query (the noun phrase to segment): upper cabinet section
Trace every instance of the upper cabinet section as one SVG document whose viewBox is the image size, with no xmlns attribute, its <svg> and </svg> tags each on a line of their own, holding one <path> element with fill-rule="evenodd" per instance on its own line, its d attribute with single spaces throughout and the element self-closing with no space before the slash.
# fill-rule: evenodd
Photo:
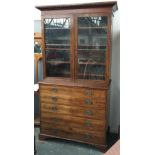
<svg viewBox="0 0 155 155">
<path fill-rule="evenodd" d="M 70 18 L 66 17 L 67 18 L 52 18 L 44 19 L 44 29 L 45 47 L 45 54 L 46 60 L 45 58 L 46 64 L 46 75 L 50 77 L 70 77 Z"/>
<path fill-rule="evenodd" d="M 43 49 L 44 78 L 49 77 L 67 78 L 74 81 L 90 81 L 95 83 L 97 81 L 108 84 L 110 77 L 110 60 L 111 52 L 110 54 L 111 44 L 111 27 L 112 23 L 111 21 L 113 12 L 117 10 L 117 2 L 101 2 L 95 3 L 63 5 L 49 6 L 41 6 L 35 7 L 41 10 L 42 22 Z"/>
</svg>

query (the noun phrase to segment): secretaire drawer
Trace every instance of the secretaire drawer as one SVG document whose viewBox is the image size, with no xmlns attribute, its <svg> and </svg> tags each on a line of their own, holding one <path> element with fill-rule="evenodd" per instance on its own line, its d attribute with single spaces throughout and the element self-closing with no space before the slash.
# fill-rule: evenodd
<svg viewBox="0 0 155 155">
<path fill-rule="evenodd" d="M 55 104 L 50 104 L 41 102 L 41 113 L 44 112 L 49 112 L 53 114 L 57 113 L 57 114 L 61 113 L 59 114 L 65 114 L 73 116 L 77 116 L 86 117 L 90 118 L 103 119 L 105 115 L 105 109 L 100 109 L 88 108 L 80 107 L 70 106 Z"/>
</svg>

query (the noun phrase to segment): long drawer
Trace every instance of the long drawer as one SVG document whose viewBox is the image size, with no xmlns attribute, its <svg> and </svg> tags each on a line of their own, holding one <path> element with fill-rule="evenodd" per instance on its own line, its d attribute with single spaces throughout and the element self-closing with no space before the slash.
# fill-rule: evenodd
<svg viewBox="0 0 155 155">
<path fill-rule="evenodd" d="M 67 126 L 60 126 L 62 127 L 54 126 L 50 126 L 49 124 L 43 123 L 42 122 L 41 128 L 40 130 L 42 134 L 52 135 L 52 136 L 68 138 L 70 139 L 83 141 L 86 142 L 100 144 L 102 143 L 103 145 L 105 138 L 105 136 L 101 133 L 86 131 L 82 130 L 79 128 L 75 129 L 77 128 L 71 128 Z"/>
<path fill-rule="evenodd" d="M 63 114 L 59 114 L 51 115 L 53 114 L 46 112 L 45 114 L 44 112 L 42 113 L 41 122 L 46 122 L 53 125 L 53 126 L 57 125 L 57 124 L 62 126 L 66 126 L 67 123 L 70 127 L 74 127 L 83 129 L 87 131 L 90 130 L 94 131 L 98 131 L 103 132 L 103 131 L 105 128 L 105 121 L 101 120 L 96 120 L 87 118 L 83 118 L 67 115 L 64 116 Z"/>
<path fill-rule="evenodd" d="M 54 94 L 68 95 L 74 97 L 72 96 L 79 97 L 89 97 L 94 98 L 92 97 L 98 98 L 102 98 L 104 99 L 106 95 L 104 90 L 99 90 L 87 88 L 69 87 L 60 86 L 52 85 L 40 85 L 40 89 L 39 87 L 41 94 L 42 92 L 46 93 L 56 95 Z"/>
<path fill-rule="evenodd" d="M 40 100 L 41 102 L 54 104 L 55 103 L 62 105 L 76 106 L 80 106 L 90 108 L 96 108 L 100 109 L 105 108 L 105 101 L 103 98 L 103 100 L 99 98 L 92 99 L 88 97 L 79 98 L 75 98 L 71 96 L 70 97 L 68 96 L 55 95 L 40 93 Z"/>
<path fill-rule="evenodd" d="M 49 112 L 54 115 L 55 114 L 65 114 L 73 116 L 78 116 L 91 118 L 104 120 L 103 119 L 105 118 L 105 111 L 106 110 L 102 109 L 86 108 L 82 107 L 69 106 L 56 104 L 45 103 L 41 102 L 41 113 L 45 112 Z"/>
<path fill-rule="evenodd" d="M 88 130 L 81 128 L 79 128 L 72 126 L 68 123 L 67 124 L 63 126 L 59 124 L 54 124 L 45 122 L 41 122 L 42 126 L 41 124 L 41 129 L 50 129 L 57 128 L 58 130 L 61 129 L 65 131 L 68 131 L 72 133 L 85 133 L 93 135 L 102 136 L 103 136 L 104 131 L 105 130 L 101 131 Z"/>
</svg>

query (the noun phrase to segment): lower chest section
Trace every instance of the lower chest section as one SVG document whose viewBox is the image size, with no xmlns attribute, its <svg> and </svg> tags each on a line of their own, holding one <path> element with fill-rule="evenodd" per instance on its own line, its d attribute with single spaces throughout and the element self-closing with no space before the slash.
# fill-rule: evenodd
<svg viewBox="0 0 155 155">
<path fill-rule="evenodd" d="M 100 144 L 104 144 L 106 136 L 105 137 L 106 129 L 106 120 L 107 94 L 106 90 L 93 89 L 87 88 L 73 87 L 69 87 L 53 85 L 45 85 L 41 84 L 39 88 L 40 90 L 40 97 L 41 125 L 40 132 L 47 135 L 56 137 L 89 143 Z"/>
</svg>

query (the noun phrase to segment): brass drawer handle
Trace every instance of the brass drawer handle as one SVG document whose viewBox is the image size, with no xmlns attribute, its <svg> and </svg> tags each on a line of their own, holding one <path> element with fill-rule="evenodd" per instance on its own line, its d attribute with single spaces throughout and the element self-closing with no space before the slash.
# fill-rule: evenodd
<svg viewBox="0 0 155 155">
<path fill-rule="evenodd" d="M 84 103 L 89 105 L 93 103 L 92 102 L 90 99 L 87 99 L 83 102 L 86 102 Z"/>
<path fill-rule="evenodd" d="M 87 115 L 93 115 L 92 111 L 90 110 L 86 110 L 83 112 Z"/>
<path fill-rule="evenodd" d="M 93 137 L 89 134 L 87 133 L 83 136 L 84 140 L 89 140 Z"/>
<path fill-rule="evenodd" d="M 53 135 L 54 134 L 58 134 L 59 130 L 55 128 L 53 129 L 52 130 Z"/>
<path fill-rule="evenodd" d="M 86 120 L 84 124 L 86 124 L 84 125 L 88 127 L 92 126 L 92 122 L 90 120 Z"/>
<path fill-rule="evenodd" d="M 57 107 L 55 106 L 53 106 L 52 109 L 52 111 L 57 111 Z"/>
<path fill-rule="evenodd" d="M 55 87 L 52 87 L 51 91 L 52 89 L 52 92 L 57 92 L 59 90 Z"/>
<path fill-rule="evenodd" d="M 52 123 L 56 123 L 60 121 L 59 120 L 58 118 L 52 118 Z"/>
<path fill-rule="evenodd" d="M 92 90 L 85 90 L 85 95 L 90 96 L 92 95 Z"/>
<path fill-rule="evenodd" d="M 59 99 L 56 97 L 51 97 L 52 101 L 55 102 Z"/>
</svg>

